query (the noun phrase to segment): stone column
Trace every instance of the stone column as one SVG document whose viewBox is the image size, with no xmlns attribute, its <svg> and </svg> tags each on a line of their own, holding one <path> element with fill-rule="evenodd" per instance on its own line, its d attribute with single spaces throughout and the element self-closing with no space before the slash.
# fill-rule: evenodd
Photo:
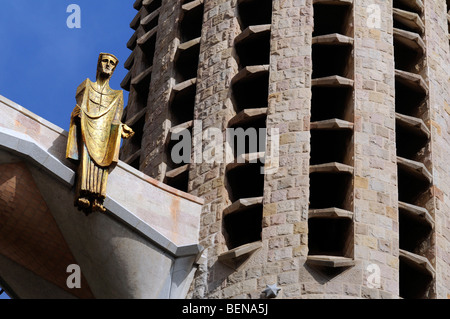
<svg viewBox="0 0 450 319">
<path fill-rule="evenodd" d="M 178 21 L 181 11 L 181 0 L 175 1 L 163 1 L 161 8 L 158 29 L 155 54 L 154 60 L 159 62 L 153 65 L 151 85 L 147 101 L 148 110 L 146 115 L 146 119 L 142 144 L 141 165 L 141 170 L 148 175 L 157 179 L 163 181 L 166 172 L 168 156 L 166 148 L 168 135 L 171 125 L 170 121 L 169 106 L 170 97 L 175 83 L 174 59 L 179 39 Z"/>
<path fill-rule="evenodd" d="M 208 130 L 215 130 L 223 133 L 223 141 L 225 141 L 225 130 L 233 112 L 233 106 L 230 100 L 230 85 L 232 77 L 237 73 L 237 65 L 233 55 L 233 47 L 234 39 L 239 31 L 235 13 L 236 0 L 204 0 L 204 17 L 200 51 L 195 113 L 194 118 L 193 138 L 195 146 L 193 150 L 193 161 L 190 166 L 190 173 L 189 189 L 190 193 L 205 199 L 201 219 L 200 244 L 205 248 L 204 255 L 207 261 L 199 267 L 191 292 L 192 298 L 225 298 L 237 295 L 234 291 L 228 295 L 226 288 L 233 281 L 227 277 L 232 271 L 226 266 L 217 261 L 218 255 L 227 250 L 222 230 L 222 212 L 225 207 L 227 196 L 225 188 L 225 172 L 226 164 L 223 160 L 212 163 L 205 161 L 203 154 L 206 144 L 212 142 L 204 139 Z"/>
<path fill-rule="evenodd" d="M 392 1 L 378 0 L 354 0 L 355 14 L 355 162 L 355 177 L 354 181 L 355 201 L 355 259 L 361 261 L 360 266 L 363 272 L 361 297 L 377 298 L 395 296 L 399 295 L 399 253 L 397 175 L 395 129 L 395 82 L 394 67 Z M 368 278 L 374 268 L 368 268 L 372 263 L 380 269 L 381 280 L 379 290 Z"/>
<path fill-rule="evenodd" d="M 450 60 L 448 30 L 448 9 L 444 0 L 424 1 L 425 10 L 425 36 L 427 47 L 427 60 L 429 80 L 429 96 L 431 124 L 432 167 L 434 183 L 433 187 L 435 228 L 435 242 L 436 298 L 450 298 L 450 235 L 450 201 L 449 197 L 450 191 L 450 167 L 449 163 L 450 153 L 449 147 L 450 143 L 450 95 L 449 80 Z"/>
<path fill-rule="evenodd" d="M 274 172 L 265 176 L 264 191 L 263 229 L 262 237 L 263 243 L 260 271 L 262 275 L 258 280 L 258 290 L 262 291 L 268 285 L 276 284 L 282 289 L 278 298 L 289 298 L 298 297 L 302 294 L 300 273 L 308 252 L 307 245 L 307 220 L 308 216 L 310 135 L 309 127 L 311 96 L 311 74 L 312 70 L 311 47 L 313 24 L 312 0 L 292 1 L 274 0 L 273 6 L 269 92 L 269 103 L 267 121 L 267 128 L 270 135 L 272 129 L 279 129 L 279 168 Z M 256 272 L 256 265 L 251 269 Z"/>
</svg>

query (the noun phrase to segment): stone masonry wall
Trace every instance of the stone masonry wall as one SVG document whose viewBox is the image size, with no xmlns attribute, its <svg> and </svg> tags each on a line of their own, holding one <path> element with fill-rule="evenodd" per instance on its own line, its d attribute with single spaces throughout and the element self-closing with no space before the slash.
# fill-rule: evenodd
<svg viewBox="0 0 450 319">
<path fill-rule="evenodd" d="M 174 71 L 173 62 L 179 40 L 177 37 L 178 33 L 178 21 L 181 10 L 181 0 L 176 1 L 162 1 L 158 28 L 157 33 L 157 41 L 154 61 L 159 61 L 153 65 L 152 78 L 147 103 L 149 110 L 147 111 L 142 144 L 143 155 L 141 159 L 141 167 L 143 172 L 161 181 L 163 180 L 166 170 L 166 149 L 168 133 L 170 128 L 169 115 L 169 101 L 172 87 L 174 86 Z"/>
<path fill-rule="evenodd" d="M 399 247 L 398 224 L 398 208 L 395 121 L 394 53 L 392 32 L 392 1 L 358 0 L 354 2 L 355 18 L 355 156 L 355 177 L 354 181 L 355 195 L 355 258 L 362 261 L 363 280 L 360 297 L 376 298 L 399 295 L 399 266 L 398 251 Z M 373 263 L 379 266 L 381 277 L 380 290 L 368 287 L 367 276 L 371 274 L 365 270 Z M 379 28 L 373 27 L 369 20 L 372 11 L 368 10 L 369 5 L 379 5 L 381 16 Z"/>
<path fill-rule="evenodd" d="M 268 132 L 275 127 L 279 130 L 279 167 L 277 171 L 265 176 L 263 222 L 263 241 L 261 277 L 258 281 L 258 290 L 262 291 L 268 285 L 276 284 L 282 289 L 278 298 L 297 298 L 310 293 L 314 281 L 311 275 L 303 266 L 308 252 L 307 241 L 307 229 L 309 185 L 309 165 L 310 139 L 309 126 L 311 91 L 311 73 L 312 69 L 311 48 L 313 22 L 312 1 L 273 1 L 272 30 L 269 93 L 269 105 L 267 123 Z"/>
<path fill-rule="evenodd" d="M 428 51 L 429 90 L 431 113 L 432 151 L 435 205 L 436 241 L 436 298 L 450 298 L 450 197 L 450 167 L 449 163 L 450 153 L 450 95 L 449 82 L 450 60 L 447 20 L 446 0 L 437 1 L 424 1 L 425 11 L 426 36 Z"/>
<path fill-rule="evenodd" d="M 202 36 L 201 40 L 196 103 L 194 118 L 193 139 L 197 145 L 202 145 L 203 134 L 210 128 L 217 128 L 224 133 L 233 110 L 230 98 L 229 88 L 232 77 L 237 73 L 237 67 L 232 54 L 232 48 L 234 39 L 237 34 L 237 21 L 235 17 L 235 0 L 205 0 Z M 207 258 L 206 264 L 199 266 L 192 293 L 192 298 L 214 298 L 229 297 L 235 295 L 228 293 L 226 289 L 222 292 L 221 288 L 225 288 L 235 279 L 226 277 L 231 273 L 227 267 L 217 262 L 217 256 L 226 249 L 225 241 L 222 235 L 222 212 L 225 207 L 227 196 L 225 189 L 225 163 L 208 163 L 203 160 L 203 147 L 200 152 L 196 154 L 197 158 L 190 166 L 190 176 L 189 189 L 191 193 L 205 199 L 201 220 L 200 243 L 205 249 L 204 254 Z M 201 128 L 197 124 L 201 122 Z"/>
</svg>

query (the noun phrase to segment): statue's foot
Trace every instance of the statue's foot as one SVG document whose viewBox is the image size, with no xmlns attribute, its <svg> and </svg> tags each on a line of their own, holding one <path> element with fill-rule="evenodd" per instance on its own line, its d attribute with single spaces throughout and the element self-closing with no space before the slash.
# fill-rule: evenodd
<svg viewBox="0 0 450 319">
<path fill-rule="evenodd" d="M 89 208 L 90 206 L 90 201 L 88 199 L 81 197 L 82 198 L 78 198 L 77 203 L 80 208 Z"/>
<path fill-rule="evenodd" d="M 106 212 L 106 208 L 97 200 L 95 200 L 93 204 L 92 209 L 93 211 Z"/>
</svg>

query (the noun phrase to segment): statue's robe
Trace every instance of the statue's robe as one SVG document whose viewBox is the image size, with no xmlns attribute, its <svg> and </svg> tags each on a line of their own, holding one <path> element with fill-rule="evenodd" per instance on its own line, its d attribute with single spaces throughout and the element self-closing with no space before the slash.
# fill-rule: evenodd
<svg viewBox="0 0 450 319">
<path fill-rule="evenodd" d="M 76 198 L 83 197 L 90 199 L 99 199 L 103 200 L 106 196 L 106 188 L 108 175 L 111 167 L 117 163 L 118 161 L 122 130 L 121 121 L 123 109 L 123 92 L 120 90 L 112 90 L 107 83 L 101 92 L 96 84 L 87 79 L 77 89 L 76 98 L 77 104 L 72 112 L 66 153 L 66 157 L 75 160 L 80 161 L 78 173 L 77 192 Z"/>
</svg>

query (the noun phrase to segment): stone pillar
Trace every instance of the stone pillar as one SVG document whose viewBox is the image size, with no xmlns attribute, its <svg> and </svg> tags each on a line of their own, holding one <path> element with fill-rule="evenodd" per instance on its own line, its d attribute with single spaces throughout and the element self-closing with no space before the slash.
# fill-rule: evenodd
<svg viewBox="0 0 450 319">
<path fill-rule="evenodd" d="M 205 264 L 200 265 L 190 294 L 194 298 L 224 298 L 231 297 L 221 290 L 229 285 L 233 280 L 227 277 L 232 271 L 226 266 L 217 261 L 218 255 L 227 250 L 222 230 L 222 212 L 226 205 L 227 197 L 225 186 L 225 175 L 226 163 L 220 159 L 213 163 L 209 163 L 204 158 L 205 144 L 212 142 L 207 139 L 207 130 L 215 130 L 223 133 L 223 141 L 225 141 L 225 132 L 228 122 L 232 115 L 233 106 L 230 100 L 230 85 L 232 77 L 237 73 L 237 66 L 233 55 L 233 45 L 237 32 L 237 21 L 235 15 L 235 0 L 204 0 L 204 16 L 200 52 L 197 89 L 193 133 L 194 145 L 192 162 L 190 166 L 189 192 L 206 200 L 202 211 L 200 237 L 200 243 L 205 249 L 204 254 L 206 258 Z"/>
<path fill-rule="evenodd" d="M 435 228 L 435 242 L 436 292 L 436 298 L 450 298 L 450 236 L 450 219 L 449 215 L 450 209 L 450 201 L 449 197 L 450 191 L 450 167 L 449 162 L 450 154 L 449 150 L 450 140 L 450 123 L 449 119 L 450 113 L 450 97 L 449 80 L 450 60 L 448 30 L 448 9 L 445 0 L 424 1 L 425 11 L 425 23 L 427 51 L 427 60 L 429 80 L 429 96 L 431 124 L 432 166 L 434 184 L 433 188 Z"/>
<path fill-rule="evenodd" d="M 161 6 L 155 54 L 155 61 L 159 61 L 153 65 L 152 75 L 153 74 L 147 101 L 148 110 L 146 116 L 142 146 L 143 152 L 141 162 L 141 170 L 148 175 L 157 179 L 163 182 L 167 167 L 166 163 L 168 159 L 167 148 L 167 139 L 171 137 L 168 136 L 171 125 L 170 121 L 169 106 L 170 97 L 175 83 L 174 58 L 179 41 L 178 36 L 179 34 L 177 22 L 181 12 L 181 0 L 175 1 L 163 1 Z"/>
<path fill-rule="evenodd" d="M 355 5 L 355 178 L 354 182 L 355 194 L 355 259 L 361 261 L 361 268 L 364 273 L 361 290 L 361 297 L 381 297 L 399 295 L 399 269 L 398 252 L 399 246 L 398 225 L 396 145 L 395 136 L 395 95 L 394 56 L 392 30 L 392 1 L 376 0 L 356 0 Z M 366 271 L 372 263 L 380 268 L 381 281 L 379 289 L 368 281 L 371 271 Z"/>
<path fill-rule="evenodd" d="M 257 287 L 260 292 L 268 285 L 277 284 L 281 289 L 279 298 L 287 298 L 300 297 L 304 289 L 300 271 L 308 253 L 307 240 L 308 235 L 307 222 L 308 217 L 310 134 L 309 129 L 311 90 L 311 74 L 312 70 L 311 47 L 313 23 L 312 1 L 290 1 L 274 0 L 273 5 L 269 93 L 269 102 L 267 120 L 267 128 L 270 135 L 272 129 L 279 129 L 279 168 L 274 172 L 265 176 L 264 191 L 263 230 L 262 234 L 263 246 L 259 269 L 255 266 L 249 270 L 262 272 Z"/>
</svg>

